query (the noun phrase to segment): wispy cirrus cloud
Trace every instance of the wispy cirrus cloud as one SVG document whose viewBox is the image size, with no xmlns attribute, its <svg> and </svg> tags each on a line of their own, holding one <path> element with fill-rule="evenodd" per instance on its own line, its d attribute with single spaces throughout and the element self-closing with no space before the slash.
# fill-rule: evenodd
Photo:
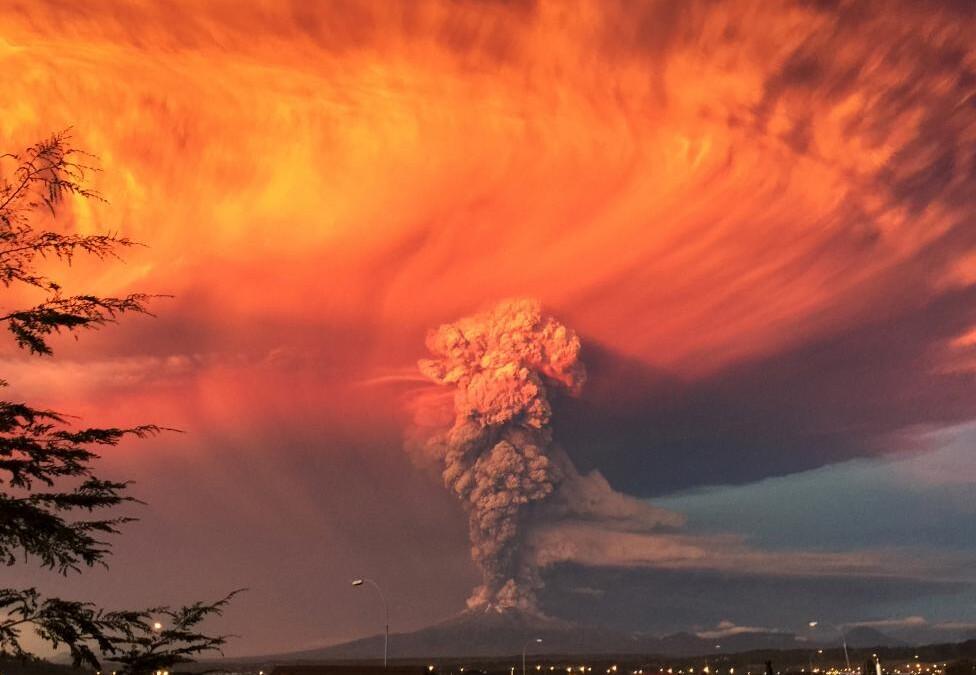
<svg viewBox="0 0 976 675">
<path fill-rule="evenodd" d="M 858 585 L 858 608 L 881 596 L 909 601 L 953 587 L 956 563 L 848 541 L 825 553 L 816 528 L 790 532 L 778 551 L 730 526 L 718 537 L 674 509 L 643 509 L 629 499 L 786 476 L 856 458 L 931 447 L 931 431 L 976 420 L 971 335 L 976 322 L 976 230 L 972 222 L 976 126 L 972 13 L 958 3 L 584 2 L 565 4 L 456 2 L 276 4 L 7 2 L 1 51 L 11 105 L 0 129 L 4 152 L 72 124 L 77 145 L 102 157 L 94 182 L 111 204 L 68 202 L 59 219 L 65 228 L 118 231 L 152 245 L 111 270 L 81 261 L 63 278 L 71 292 L 174 292 L 155 321 L 136 320 L 65 346 L 51 363 L 5 361 L 10 388 L 100 421 L 155 419 L 191 431 L 155 455 L 121 451 L 109 459 L 121 475 L 174 476 L 199 488 L 181 493 L 152 489 L 160 514 L 208 515 L 197 553 L 206 555 L 208 538 L 238 555 L 209 561 L 273 583 L 279 597 L 308 597 L 277 573 L 283 555 L 301 567 L 307 542 L 334 541 L 315 550 L 334 576 L 373 563 L 404 589 L 403 612 L 417 622 L 454 611 L 467 587 L 463 530 L 423 474 L 398 457 L 405 389 L 428 328 L 511 295 L 530 295 L 581 334 L 591 379 L 581 400 L 556 403 L 556 436 L 583 474 L 599 471 L 603 506 L 544 532 L 550 575 L 578 563 L 638 585 L 650 577 L 698 587 L 729 594 L 716 579 L 729 574 L 756 597 L 796 585 L 813 605 L 841 578 Z M 265 646 L 297 644 L 354 630 L 310 602 L 307 621 L 274 614 Z M 741 618 L 698 604 L 680 620 L 697 625 Z M 446 582 L 426 563 L 433 548 L 449 561 L 451 597 L 436 596 Z M 127 556 L 135 568 L 158 563 L 152 537 Z M 920 529 L 941 546 L 956 543 L 961 526 Z M 931 482 L 972 475 L 961 458 Z M 188 528 L 174 520 L 166 540 L 175 549 Z M 158 564 L 157 576 L 178 588 L 184 578 Z M 393 537 L 400 565 L 379 562 Z M 297 521 L 308 529 L 292 540 L 279 533 Z M 145 582 L 134 575 L 120 587 L 135 595 Z M 267 553 L 251 549 L 262 536 L 276 543 Z M 653 586 L 665 602 L 673 588 Z"/>
</svg>

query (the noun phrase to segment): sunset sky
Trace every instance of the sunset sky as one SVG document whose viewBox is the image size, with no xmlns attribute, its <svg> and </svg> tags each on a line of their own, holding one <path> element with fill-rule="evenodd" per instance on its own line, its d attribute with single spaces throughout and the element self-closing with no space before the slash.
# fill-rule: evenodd
<svg viewBox="0 0 976 675">
<path fill-rule="evenodd" d="M 157 423 L 184 431 L 108 450 L 101 465 L 148 503 L 116 542 L 111 567 L 65 578 L 24 565 L 3 569 L 4 580 L 120 607 L 195 600 L 248 586 L 218 626 L 236 635 L 228 655 L 307 649 L 377 631 L 376 604 L 348 585 L 352 577 L 371 576 L 388 591 L 393 631 L 413 630 L 457 614 L 480 576 L 469 555 L 466 515 L 434 470 L 403 449 L 419 403 L 435 389 L 417 370 L 429 330 L 513 297 L 533 298 L 579 336 L 589 378 L 578 397 L 553 397 L 554 438 L 578 470 L 643 524 L 612 521 L 605 510 L 545 522 L 531 542 L 544 582 L 541 605 L 549 615 L 659 633 L 747 626 L 804 632 L 807 619 L 976 633 L 976 126 L 976 6 L 969 0 L 797 0 L 786 2 L 495 1 L 6 0 L 0 3 L 0 152 L 14 151 L 71 126 L 74 146 L 96 154 L 101 171 L 90 178 L 108 202 L 70 200 L 57 215 L 56 226 L 87 233 L 113 231 L 145 243 L 116 265 L 79 260 L 58 275 L 69 292 L 166 294 L 147 316 L 57 343 L 54 358 L 28 357 L 8 342 L 0 356 L 8 397 L 64 410 L 91 424 Z M 30 301 L 7 291 L 4 307 Z"/>
</svg>

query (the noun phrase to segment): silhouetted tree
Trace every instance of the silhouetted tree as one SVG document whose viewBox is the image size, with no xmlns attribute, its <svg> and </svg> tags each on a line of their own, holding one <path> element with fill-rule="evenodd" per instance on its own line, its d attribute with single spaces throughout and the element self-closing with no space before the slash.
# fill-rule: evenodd
<svg viewBox="0 0 976 675">
<path fill-rule="evenodd" d="M 93 467 L 98 446 L 114 446 L 127 436 L 146 437 L 164 430 L 154 425 L 119 428 L 73 428 L 63 414 L 21 402 L 0 401 L 0 562 L 8 566 L 31 561 L 65 575 L 99 564 L 104 565 L 111 548 L 106 539 L 132 518 L 101 516 L 120 504 L 137 501 L 127 493 L 128 483 L 98 478 Z M 69 134 L 62 132 L 17 154 L 1 155 L 0 161 L 14 167 L 12 173 L 0 174 L 0 281 L 6 289 L 20 286 L 40 295 L 40 302 L 30 307 L 0 312 L 0 322 L 7 325 L 18 347 L 41 357 L 52 355 L 50 339 L 56 333 L 98 328 L 126 313 L 147 313 L 148 294 L 134 294 L 118 297 L 64 294 L 60 285 L 37 268 L 43 258 L 69 263 L 79 253 L 106 261 L 136 243 L 113 234 L 91 235 L 64 234 L 37 227 L 42 210 L 54 216 L 63 197 L 72 195 L 101 201 L 100 195 L 84 186 L 90 157 L 71 146 Z M 106 611 L 91 603 L 43 597 L 35 588 L 22 589 L 0 588 L 0 654 L 31 658 L 22 641 L 22 630 L 31 629 L 55 648 L 67 647 L 75 664 L 100 668 L 100 657 L 119 663 L 123 672 L 144 673 L 188 661 L 201 652 L 220 649 L 228 636 L 207 636 L 196 629 L 207 616 L 220 614 L 234 593 L 212 603 L 197 603 L 181 608 L 157 607 L 135 611 Z"/>
</svg>

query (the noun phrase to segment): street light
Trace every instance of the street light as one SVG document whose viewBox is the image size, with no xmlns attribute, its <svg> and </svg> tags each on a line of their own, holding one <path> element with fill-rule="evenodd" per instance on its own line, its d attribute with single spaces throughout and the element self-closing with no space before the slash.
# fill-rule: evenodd
<svg viewBox="0 0 976 675">
<path fill-rule="evenodd" d="M 828 623 L 826 625 L 833 628 L 839 632 L 842 638 L 845 660 L 847 671 L 851 670 L 846 639 L 846 634 L 843 628 L 837 625 Z M 808 624 L 809 628 L 814 629 L 822 622 L 816 621 L 809 621 Z"/>
<path fill-rule="evenodd" d="M 810 672 L 817 672 L 814 668 L 814 655 L 815 654 L 811 653 L 810 658 Z M 823 655 L 823 649 L 819 647 L 816 651 L 816 654 L 818 657 Z"/>
<path fill-rule="evenodd" d="M 526 675 L 526 655 L 527 647 L 533 642 L 537 643 L 541 643 L 544 641 L 540 638 L 529 639 L 523 646 L 522 653 L 522 675 Z"/>
<path fill-rule="evenodd" d="M 384 670 L 387 666 L 388 652 L 389 622 L 389 615 L 388 606 L 384 595 L 378 584 L 373 580 L 366 578 L 360 578 L 352 581 L 352 586 L 359 587 L 369 583 L 377 592 L 381 599 L 384 609 L 384 651 L 383 664 Z"/>
</svg>

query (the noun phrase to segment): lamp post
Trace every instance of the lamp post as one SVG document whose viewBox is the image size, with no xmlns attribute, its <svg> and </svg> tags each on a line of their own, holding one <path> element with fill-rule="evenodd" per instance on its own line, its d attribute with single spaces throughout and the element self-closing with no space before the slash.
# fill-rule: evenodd
<svg viewBox="0 0 976 675">
<path fill-rule="evenodd" d="M 810 657 L 810 673 L 816 672 L 814 670 L 814 654 L 815 653 L 811 652 Z M 823 649 L 816 649 L 816 653 L 818 656 L 823 654 Z"/>
<path fill-rule="evenodd" d="M 384 649 L 383 664 L 384 670 L 387 666 L 388 654 L 389 620 L 389 614 L 387 601 L 379 585 L 373 580 L 366 578 L 360 578 L 352 581 L 353 587 L 360 587 L 367 583 L 376 590 L 382 601 L 384 609 Z"/>
<path fill-rule="evenodd" d="M 526 675 L 526 655 L 527 647 L 533 642 L 537 643 L 541 643 L 544 641 L 540 638 L 529 639 L 523 646 L 522 653 L 522 675 Z"/>
<path fill-rule="evenodd" d="M 843 628 L 837 625 L 828 623 L 826 625 L 833 628 L 841 634 L 847 672 L 851 670 L 846 639 L 846 634 Z M 817 621 L 809 621 L 808 625 L 811 629 L 815 629 L 821 622 Z"/>
</svg>

